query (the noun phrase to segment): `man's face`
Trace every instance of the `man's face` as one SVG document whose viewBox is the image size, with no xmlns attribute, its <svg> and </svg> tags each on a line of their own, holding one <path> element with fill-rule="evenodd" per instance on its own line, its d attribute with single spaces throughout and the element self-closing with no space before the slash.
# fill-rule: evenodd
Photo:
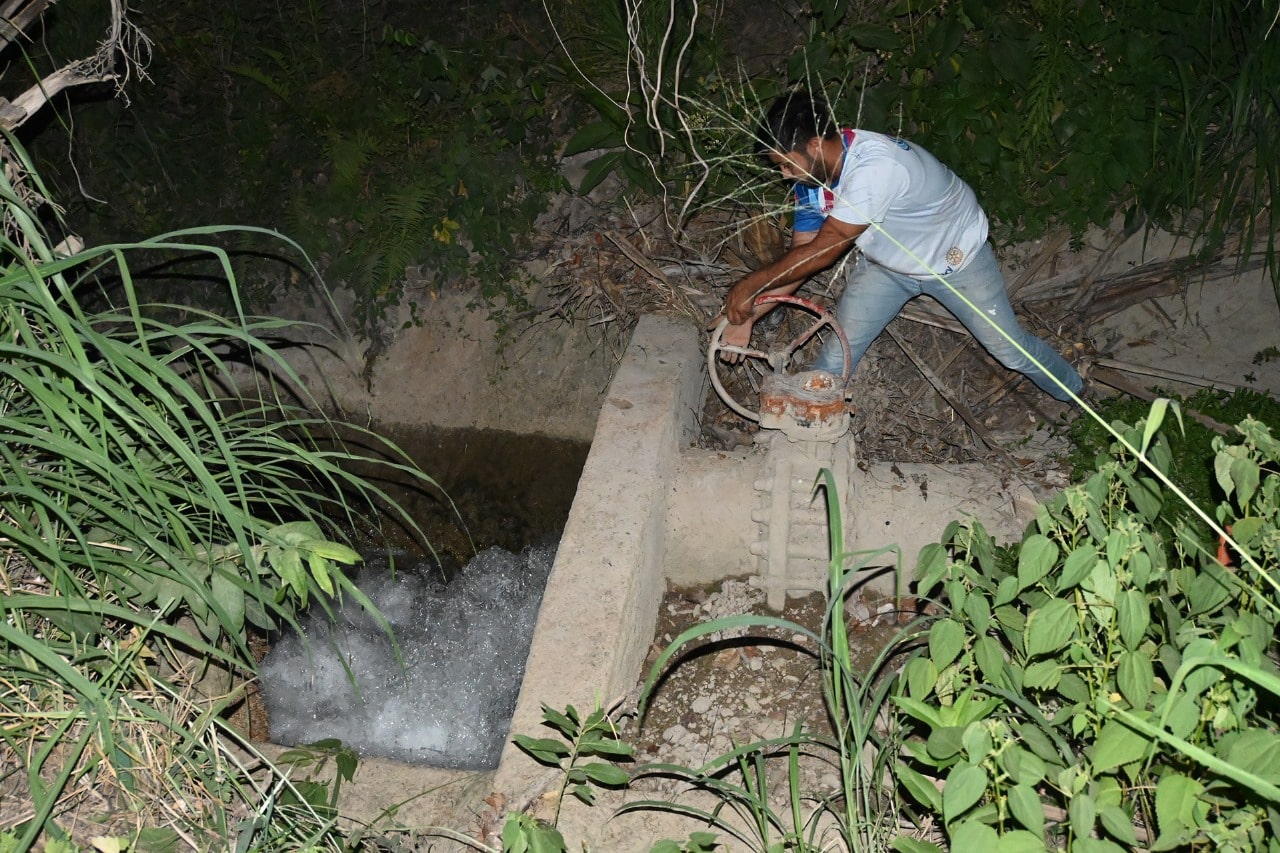
<svg viewBox="0 0 1280 853">
<path fill-rule="evenodd" d="M 831 176 L 830 171 L 823 159 L 817 155 L 821 153 L 820 139 L 814 138 L 804 149 L 798 149 L 785 153 L 775 150 L 769 152 L 768 156 L 770 160 L 780 171 L 784 178 L 806 186 L 815 187 L 825 184 Z"/>
</svg>

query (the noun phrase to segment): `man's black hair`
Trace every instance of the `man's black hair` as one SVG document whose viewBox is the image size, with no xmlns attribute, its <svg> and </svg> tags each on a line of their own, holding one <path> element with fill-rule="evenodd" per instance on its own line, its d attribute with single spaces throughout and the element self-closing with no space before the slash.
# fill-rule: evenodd
<svg viewBox="0 0 1280 853">
<path fill-rule="evenodd" d="M 819 98 L 813 98 L 805 91 L 795 91 L 775 99 L 767 115 L 757 131 L 757 141 L 761 154 L 773 150 L 785 153 L 804 148 L 813 137 L 833 138 L 839 134 L 839 127 L 827 103 Z"/>
</svg>

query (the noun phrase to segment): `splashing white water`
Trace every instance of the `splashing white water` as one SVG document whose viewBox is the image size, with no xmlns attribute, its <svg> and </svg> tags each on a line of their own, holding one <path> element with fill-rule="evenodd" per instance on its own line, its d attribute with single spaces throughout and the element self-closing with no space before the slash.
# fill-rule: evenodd
<svg viewBox="0 0 1280 853">
<path fill-rule="evenodd" d="M 508 732 L 544 587 L 555 553 L 555 545 L 537 545 L 515 554 L 497 547 L 481 553 L 446 585 L 435 568 L 390 572 L 385 563 L 365 566 L 355 581 L 392 626 L 403 664 L 397 661 L 395 647 L 368 612 L 353 601 L 345 602 L 332 623 L 318 608 L 302 622 L 305 638 L 290 633 L 275 644 L 262 665 L 262 690 L 270 718 L 272 742 L 294 746 L 334 737 L 363 755 L 450 768 L 485 769 L 495 767 Z"/>
</svg>

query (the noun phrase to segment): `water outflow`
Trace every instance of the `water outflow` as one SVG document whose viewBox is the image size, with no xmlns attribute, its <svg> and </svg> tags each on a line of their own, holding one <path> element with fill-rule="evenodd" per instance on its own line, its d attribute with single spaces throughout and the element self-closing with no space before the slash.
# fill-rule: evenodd
<svg viewBox="0 0 1280 853">
<path fill-rule="evenodd" d="M 363 755 L 448 768 L 483 769 L 496 768 L 515 706 L 536 618 L 556 546 L 540 543 L 517 554 L 496 547 L 481 553 L 446 584 L 434 568 L 389 571 L 385 562 L 365 566 L 355 580 L 393 628 L 403 664 L 396 659 L 395 647 L 369 612 L 348 599 L 331 622 L 323 613 L 310 613 L 303 622 L 304 638 L 291 633 L 276 643 L 262 664 L 262 689 L 269 715 L 272 742 L 294 746 L 334 737 Z"/>
</svg>

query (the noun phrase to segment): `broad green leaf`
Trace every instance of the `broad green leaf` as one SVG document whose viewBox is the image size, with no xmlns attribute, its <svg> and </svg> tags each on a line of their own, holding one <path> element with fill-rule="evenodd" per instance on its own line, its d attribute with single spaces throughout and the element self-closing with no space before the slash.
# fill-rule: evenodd
<svg viewBox="0 0 1280 853">
<path fill-rule="evenodd" d="M 1129 548 L 1129 533 L 1124 530 L 1113 529 L 1107 536 L 1106 548 L 1107 552 L 1107 564 L 1112 570 L 1119 569 L 1121 560 Z"/>
<path fill-rule="evenodd" d="M 907 836 L 897 836 L 891 844 L 891 848 L 898 853 L 943 853 L 942 848 L 930 842 L 925 841 Z"/>
<path fill-rule="evenodd" d="M 1207 811 L 1208 805 L 1199 799 L 1204 792 L 1204 787 L 1198 781 L 1177 773 L 1169 773 L 1161 777 L 1157 784 L 1155 801 L 1157 822 L 1161 835 L 1177 835 L 1184 829 L 1193 829 L 1200 826 Z"/>
<path fill-rule="evenodd" d="M 1063 673 L 1061 664 L 1055 659 L 1049 659 L 1031 664 L 1025 670 L 1023 676 L 1023 685 L 1025 689 L 1042 690 L 1053 690 L 1057 685 Z"/>
<path fill-rule="evenodd" d="M 1236 499 L 1239 505 L 1246 506 L 1258 487 L 1260 479 L 1260 467 L 1252 458 L 1242 457 L 1233 460 L 1230 469 L 1230 475 L 1236 489 Z"/>
<path fill-rule="evenodd" d="M 968 618 L 974 633 L 983 634 L 989 627 L 992 615 L 991 607 L 985 595 L 980 592 L 975 592 L 967 597 L 964 608 L 964 613 Z"/>
<path fill-rule="evenodd" d="M 966 636 L 963 627 L 956 621 L 949 619 L 941 619 L 934 622 L 929 633 L 929 647 L 930 657 L 937 668 L 941 670 L 953 662 L 963 650 Z"/>
<path fill-rule="evenodd" d="M 922 701 L 903 696 L 892 696 L 891 701 L 912 717 L 935 729 L 944 725 L 937 709 Z"/>
<path fill-rule="evenodd" d="M 1019 584 L 1018 579 L 1014 576 L 1010 575 L 1002 579 L 998 586 L 993 602 L 996 608 L 1000 607 L 1016 600 L 1019 592 Z"/>
<path fill-rule="evenodd" d="M 974 687 L 968 687 L 962 695 L 958 697 L 952 707 L 942 709 L 943 720 L 950 724 L 965 727 L 971 723 L 985 718 L 1001 704 L 1000 699 L 992 698 L 979 700 L 974 698 Z"/>
<path fill-rule="evenodd" d="M 1098 553 L 1095 547 L 1089 542 L 1075 549 L 1067 556 L 1055 590 L 1060 594 L 1077 586 L 1085 577 L 1089 576 L 1098 560 Z"/>
<path fill-rule="evenodd" d="M 1003 605 L 996 608 L 995 613 L 996 619 L 1009 636 L 1020 636 L 1025 630 L 1027 620 L 1017 608 L 1009 605 Z M 1005 579 L 1012 582 L 1016 588 L 1016 579 L 1009 577 Z M 1001 581 L 1002 589 L 1005 583 Z M 1016 597 L 1016 589 L 1013 596 Z"/>
<path fill-rule="evenodd" d="M 945 822 L 951 823 L 977 803 L 986 791 L 988 779 L 986 771 L 981 767 L 970 765 L 957 765 L 948 775 L 943 790 L 943 816 Z M 953 844 L 959 843 L 953 835 Z M 960 849 L 975 849 L 967 846 Z"/>
<path fill-rule="evenodd" d="M 301 540 L 295 544 L 299 550 L 310 552 L 326 559 L 348 565 L 355 564 L 363 559 L 359 553 L 343 543 L 326 540 L 319 538 Z"/>
<path fill-rule="evenodd" d="M 1037 726 L 1029 722 L 1020 724 L 1017 728 L 1022 744 L 1038 757 L 1048 763 L 1054 763 L 1061 764 L 1062 756 L 1054 746 L 1049 737 Z"/>
<path fill-rule="evenodd" d="M 604 148 L 614 148 L 624 144 L 622 129 L 615 123 L 604 119 L 600 119 L 579 129 L 568 141 L 562 156 L 570 156 L 587 151 L 596 150 Z"/>
<path fill-rule="evenodd" d="M 1137 846 L 1138 842 L 1134 825 L 1133 818 L 1123 809 L 1117 806 L 1107 806 L 1099 809 L 1099 821 L 1106 832 L 1122 844 L 1132 847 Z"/>
<path fill-rule="evenodd" d="M 995 830 L 990 826 L 977 820 L 970 819 L 952 828 L 950 834 L 952 851 L 982 851 L 994 849 L 999 844 L 999 837 Z"/>
<path fill-rule="evenodd" d="M 1095 772 L 1100 774 L 1140 759 L 1145 755 L 1150 744 L 1149 739 L 1115 719 L 1104 723 L 1093 749 L 1093 764 Z"/>
<path fill-rule="evenodd" d="M 598 784 L 618 787 L 625 786 L 629 780 L 629 776 L 625 770 L 614 765 L 594 762 L 581 765 L 582 769 L 590 780 Z"/>
<path fill-rule="evenodd" d="M 1016 820 L 1030 831 L 1040 836 L 1043 835 L 1045 820 L 1044 807 L 1037 792 L 1030 784 L 1018 784 L 1007 790 L 1006 799 L 1010 812 Z"/>
<path fill-rule="evenodd" d="M 1089 687 L 1082 677 L 1075 672 L 1067 671 L 1062 676 L 1057 686 L 1057 691 L 1064 697 L 1074 702 L 1085 704 L 1091 700 L 1092 695 Z"/>
<path fill-rule="evenodd" d="M 634 748 L 631 744 L 605 737 L 590 736 L 584 738 L 580 745 L 580 752 L 585 755 L 590 755 L 600 757 L 626 758 L 634 756 Z"/>
<path fill-rule="evenodd" d="M 596 187 L 613 171 L 623 162 L 623 154 L 618 151 L 610 151 L 596 158 L 589 164 L 576 191 L 581 195 L 585 195 Z"/>
<path fill-rule="evenodd" d="M 1232 582 L 1228 572 L 1215 563 L 1207 563 L 1199 570 L 1185 592 L 1191 616 L 1198 616 L 1214 611 L 1231 597 Z"/>
<path fill-rule="evenodd" d="M 848 25 L 841 29 L 841 35 L 848 38 L 852 43 L 863 49 L 873 51 L 894 51 L 901 48 L 903 37 L 890 26 L 868 23 L 856 23 Z"/>
<path fill-rule="evenodd" d="M 1037 785 L 1045 777 L 1046 769 L 1045 762 L 1033 753 L 1016 744 L 1008 746 L 1001 754 L 1000 763 L 1015 783 L 1028 786 Z"/>
<path fill-rule="evenodd" d="M 1138 451 L 1145 455 L 1153 438 L 1162 424 L 1170 402 L 1168 398 L 1161 397 L 1153 401 L 1145 424 L 1142 440 Z"/>
<path fill-rule="evenodd" d="M 1005 659 L 1003 650 L 999 643 L 993 638 L 988 636 L 981 636 L 974 645 L 974 659 L 983 677 L 991 684 L 1002 687 L 1007 687 L 1007 678 L 1005 674 Z"/>
<path fill-rule="evenodd" d="M 929 543 L 922 547 L 918 557 L 915 572 L 919 594 L 924 595 L 931 591 L 938 582 L 946 573 L 948 566 L 948 557 L 946 548 L 938 543 Z"/>
<path fill-rule="evenodd" d="M 314 551 L 307 556 L 310 573 L 322 591 L 331 597 L 334 593 L 334 587 L 329 571 L 329 562 Z"/>
<path fill-rule="evenodd" d="M 1155 683 L 1152 663 L 1148 654 L 1140 649 L 1135 651 L 1126 651 L 1119 658 L 1116 677 L 1119 691 L 1135 710 L 1145 709 Z"/>
<path fill-rule="evenodd" d="M 918 803 L 931 809 L 934 813 L 942 814 L 942 793 L 934 783 L 922 774 L 905 764 L 899 763 L 896 771 L 899 779 L 908 792 Z"/>
<path fill-rule="evenodd" d="M 1077 617 L 1075 609 L 1071 602 L 1061 599 L 1053 599 L 1043 607 L 1032 611 L 1027 618 L 1026 631 L 1026 652 L 1029 657 L 1055 652 L 1064 647 L 1076 632 L 1077 624 Z"/>
<path fill-rule="evenodd" d="M 1080 792 L 1071 797 L 1068 810 L 1069 819 L 1072 831 L 1078 838 L 1092 836 L 1097 813 L 1096 805 L 1092 797 L 1086 793 Z"/>
<path fill-rule="evenodd" d="M 1047 848 L 1041 836 L 1025 830 L 1011 830 L 1002 834 L 996 846 L 996 853 L 1045 853 Z"/>
<path fill-rule="evenodd" d="M 1233 524 L 1230 532 L 1233 539 L 1247 548 L 1253 544 L 1253 540 L 1265 529 L 1274 529 L 1274 524 L 1270 523 L 1269 519 L 1259 516 L 1251 516 L 1236 520 Z"/>
<path fill-rule="evenodd" d="M 1076 838 L 1071 848 L 1074 853 L 1130 853 L 1108 839 L 1086 838 Z"/>
<path fill-rule="evenodd" d="M 306 577 L 302 569 L 301 557 L 296 548 L 283 548 L 278 550 L 276 557 L 273 561 L 273 565 L 284 582 L 294 590 L 295 594 L 305 600 L 307 595 L 308 586 L 306 582 Z"/>
<path fill-rule="evenodd" d="M 1224 744 L 1226 760 L 1241 770 L 1252 773 L 1270 783 L 1280 783 L 1280 737 L 1275 732 L 1258 728 L 1249 728 L 1234 735 Z"/>
<path fill-rule="evenodd" d="M 546 738 L 535 738 L 518 733 L 513 739 L 516 744 L 539 760 L 556 766 L 560 759 L 568 756 L 570 751 L 566 744 L 557 740 Z"/>
<path fill-rule="evenodd" d="M 238 634 L 243 630 L 245 613 L 245 594 L 243 589 L 230 578 L 226 574 L 221 568 L 215 568 L 211 581 L 211 594 L 229 620 L 229 624 L 222 627 L 233 633 Z"/>
<path fill-rule="evenodd" d="M 992 751 L 993 745 L 991 735 L 983 724 L 974 722 L 965 728 L 962 739 L 965 752 L 970 763 L 977 764 L 983 762 Z"/>
<path fill-rule="evenodd" d="M 1135 589 L 1127 589 L 1120 592 L 1116 599 L 1117 621 L 1122 641 L 1127 649 L 1136 649 L 1143 639 L 1150 623 L 1150 606 L 1146 595 Z"/>
<path fill-rule="evenodd" d="M 938 668 L 930 658 L 922 656 L 918 656 L 911 659 L 904 668 L 903 675 L 911 698 L 922 701 L 932 692 L 938 680 Z"/>
<path fill-rule="evenodd" d="M 1032 534 L 1025 539 L 1019 552 L 1017 573 L 1019 589 L 1025 589 L 1040 581 L 1053 569 L 1059 554 L 1059 548 L 1053 541 L 1040 534 Z"/>
<path fill-rule="evenodd" d="M 944 726 L 934 730 L 926 740 L 926 749 L 929 756 L 938 761 L 945 761 L 959 754 L 963 747 L 963 728 L 959 726 Z"/>
<path fill-rule="evenodd" d="M 1141 550 L 1130 555 L 1129 568 L 1132 579 L 1132 584 L 1139 590 L 1145 589 L 1150 581 L 1152 572 L 1152 559 L 1146 550 Z"/>
</svg>

